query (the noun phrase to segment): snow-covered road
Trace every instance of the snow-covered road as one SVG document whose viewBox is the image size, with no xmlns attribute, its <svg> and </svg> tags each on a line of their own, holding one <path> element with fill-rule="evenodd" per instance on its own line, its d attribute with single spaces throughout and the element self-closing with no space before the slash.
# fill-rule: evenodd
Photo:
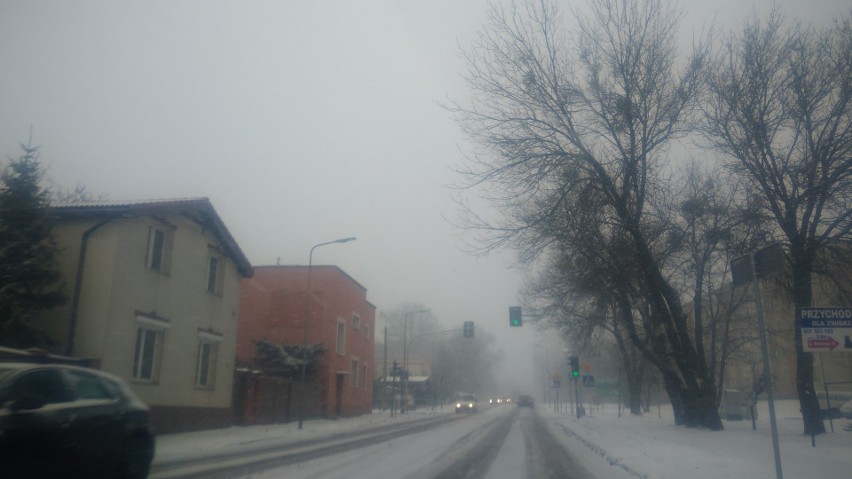
<svg viewBox="0 0 852 479">
<path fill-rule="evenodd" d="M 590 416 L 578 419 L 565 412 L 559 413 L 541 405 L 536 409 L 537 423 L 531 421 L 531 411 L 510 406 L 495 407 L 425 431 L 282 467 L 272 467 L 260 472 L 242 474 L 243 479 L 306 478 L 344 477 L 355 478 L 454 477 L 453 470 L 488 479 L 546 478 L 546 472 L 534 468 L 547 463 L 547 454 L 536 454 L 551 447 L 528 446 L 529 442 L 540 441 L 543 435 L 536 424 L 547 429 L 559 445 L 556 451 L 586 472 L 574 476 L 613 479 L 663 479 L 774 478 L 775 474 L 766 403 L 762 401 L 756 432 L 748 421 L 725 421 L 725 431 L 696 430 L 675 426 L 669 409 L 664 405 L 641 417 L 617 417 L 614 404 L 592 411 Z M 286 448 L 313 441 L 323 442 L 349 433 L 443 417 L 456 419 L 450 408 L 443 411 L 416 411 L 404 416 L 391 417 L 386 413 L 345 419 L 305 421 L 305 430 L 297 430 L 295 423 L 264 426 L 241 427 L 158 436 L 156 464 L 188 460 L 202 460 L 205 456 L 229 454 L 258 447 L 280 446 Z M 852 420 L 835 421 L 836 432 L 818 436 L 814 448 L 809 437 L 801 434 L 801 419 L 796 401 L 780 401 L 777 406 L 784 478 L 813 477 L 840 478 L 852 477 L 852 429 Z M 564 458 L 550 458 L 551 464 Z"/>
<path fill-rule="evenodd" d="M 290 478 L 302 479 L 399 478 L 426 479 L 438 477 L 449 479 L 474 478 L 497 479 L 508 478 L 592 478 L 586 472 L 580 469 L 531 409 L 505 406 L 487 409 L 478 414 L 416 434 L 408 435 L 383 443 L 282 467 L 277 467 L 243 477 L 255 479 Z"/>
</svg>

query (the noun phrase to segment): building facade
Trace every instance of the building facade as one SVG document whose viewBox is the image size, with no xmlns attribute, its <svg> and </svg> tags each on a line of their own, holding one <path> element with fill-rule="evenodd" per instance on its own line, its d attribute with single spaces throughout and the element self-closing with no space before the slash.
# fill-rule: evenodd
<svg viewBox="0 0 852 479">
<path fill-rule="evenodd" d="M 162 432 L 225 426 L 231 423 L 231 403 L 241 279 L 252 275 L 252 267 L 207 198 L 175 200 L 68 204 L 54 206 L 51 211 L 57 220 L 54 235 L 61 252 L 59 262 L 70 298 L 65 306 L 45 313 L 37 323 L 57 342 L 56 353 L 98 359 L 102 369 L 125 379 L 136 393 L 150 406 L 155 430 Z"/>
<path fill-rule="evenodd" d="M 325 417 L 348 416 L 371 413 L 372 404 L 372 374 L 374 363 L 375 306 L 366 299 L 366 289 L 337 266 L 311 266 L 311 297 L 307 328 L 307 340 L 309 344 L 322 344 L 325 348 L 316 374 L 309 378 L 309 382 L 321 384 L 321 392 L 313 397 L 312 402 L 305 410 L 311 415 L 319 414 Z M 250 367 L 255 353 L 255 341 L 266 340 L 275 344 L 287 343 L 301 345 L 304 341 L 308 274 L 308 266 L 259 266 L 254 269 L 254 277 L 243 280 L 237 350 L 238 365 Z"/>
<path fill-rule="evenodd" d="M 796 375 L 797 362 L 795 338 L 796 319 L 796 309 L 791 300 L 786 284 L 776 278 L 759 282 L 766 326 L 768 354 L 773 381 L 774 392 L 778 398 L 797 398 Z M 739 311 L 740 335 L 754 338 L 749 342 L 740 344 L 728 359 L 725 381 L 728 389 L 751 391 L 756 379 L 762 372 L 762 354 L 758 340 L 759 335 L 756 310 L 751 287 L 743 288 L 747 301 Z M 811 353 L 814 360 L 814 386 L 825 408 L 826 391 L 835 398 L 832 405 L 836 405 L 836 401 L 852 399 L 852 349 L 842 345 L 829 351 Z M 813 276 L 813 307 L 850 308 L 850 300 L 844 288 L 838 288 L 836 283 Z M 838 275 L 841 280 L 845 277 Z"/>
</svg>

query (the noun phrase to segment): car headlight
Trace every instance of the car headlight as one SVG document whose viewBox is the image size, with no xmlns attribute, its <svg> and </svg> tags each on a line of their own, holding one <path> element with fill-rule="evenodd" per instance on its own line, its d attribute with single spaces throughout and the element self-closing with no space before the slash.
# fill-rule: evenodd
<svg viewBox="0 0 852 479">
<path fill-rule="evenodd" d="M 456 406 L 457 408 L 461 408 L 462 407 L 461 403 L 457 403 Z"/>
<path fill-rule="evenodd" d="M 469 408 L 472 408 L 473 406 L 472 402 L 471 404 L 470 402 L 468 405 Z"/>
</svg>

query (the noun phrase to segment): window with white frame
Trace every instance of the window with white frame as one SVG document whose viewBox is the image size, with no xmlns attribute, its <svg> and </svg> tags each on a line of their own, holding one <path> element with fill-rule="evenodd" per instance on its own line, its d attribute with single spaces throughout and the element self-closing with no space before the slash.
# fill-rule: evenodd
<svg viewBox="0 0 852 479">
<path fill-rule="evenodd" d="M 363 387 L 366 389 L 368 386 L 368 370 L 366 362 L 362 367 L 362 377 Z"/>
<path fill-rule="evenodd" d="M 360 329 L 361 322 L 360 321 L 360 316 L 357 314 L 353 313 L 352 320 L 353 329 L 358 330 Z"/>
<path fill-rule="evenodd" d="M 207 280 L 207 292 L 220 296 L 222 296 L 224 276 L 224 262 L 221 256 L 212 254 L 208 257 Z"/>
<path fill-rule="evenodd" d="M 342 320 L 338 319 L 337 329 L 336 346 L 336 353 L 339 355 L 345 355 L 345 341 L 346 323 Z"/>
<path fill-rule="evenodd" d="M 364 327 L 364 331 L 365 339 L 369 339 L 370 337 L 370 327 L 369 325 L 365 325 Z"/>
<path fill-rule="evenodd" d="M 160 357 L 162 353 L 165 331 L 170 326 L 170 322 L 163 318 L 144 315 L 136 315 L 136 333 L 132 376 L 134 380 L 141 382 L 149 382 L 154 383 L 158 380 Z"/>
<path fill-rule="evenodd" d="M 358 369 L 359 362 L 357 358 L 352 358 L 350 361 L 350 387 L 354 388 L 358 388 Z"/>
<path fill-rule="evenodd" d="M 195 385 L 201 387 L 212 387 L 213 383 L 213 373 L 215 362 L 216 343 L 207 342 L 200 342 L 198 346 L 198 350 L 196 370 Z"/>
<path fill-rule="evenodd" d="M 146 266 L 150 269 L 167 275 L 170 273 L 171 257 L 173 238 L 172 232 L 165 229 L 152 226 L 148 228 L 148 233 L 146 257 Z"/>
<path fill-rule="evenodd" d="M 198 330 L 198 347 L 196 360 L 195 377 L 195 386 L 202 388 L 212 389 L 214 387 L 215 369 L 217 356 L 218 346 L 222 339 L 222 335 L 211 330 Z"/>
<path fill-rule="evenodd" d="M 150 329 L 142 326 L 138 326 L 137 330 L 134 359 L 133 372 L 133 378 L 140 380 L 153 382 L 157 381 L 158 359 L 160 353 L 163 334 L 162 330 Z"/>
</svg>

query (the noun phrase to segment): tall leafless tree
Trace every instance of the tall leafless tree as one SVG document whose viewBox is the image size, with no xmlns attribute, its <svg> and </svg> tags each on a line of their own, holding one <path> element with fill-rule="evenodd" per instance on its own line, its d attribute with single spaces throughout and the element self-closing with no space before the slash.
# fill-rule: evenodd
<svg viewBox="0 0 852 479">
<path fill-rule="evenodd" d="M 705 103 L 706 115 L 705 131 L 713 146 L 733 159 L 730 164 L 747 188 L 755 192 L 764 216 L 776 225 L 778 234 L 787 243 L 792 274 L 792 296 L 795 307 L 812 306 L 812 278 L 820 251 L 833 244 L 848 241 L 852 224 L 852 39 L 852 20 L 848 14 L 840 18 L 833 27 L 822 30 L 787 24 L 777 11 L 764 22 L 754 18 L 747 21 L 740 33 L 730 35 L 710 70 L 709 95 Z M 825 433 L 813 382 L 813 357 L 802 349 L 800 332 L 794 325 L 797 366 L 796 383 L 804 421 L 804 433 Z"/>
<path fill-rule="evenodd" d="M 703 50 L 697 48 L 686 61 L 680 61 L 676 36 L 680 13 L 661 0 L 639 1 L 590 0 L 588 14 L 574 12 L 576 38 L 572 40 L 555 4 L 542 0 L 519 6 L 493 7 L 490 26 L 464 55 L 468 64 L 467 79 L 474 96 L 470 106 L 451 106 L 463 130 L 480 146 L 463 172 L 472 186 L 486 187 L 486 197 L 504 213 L 503 222 L 480 223 L 488 248 L 511 244 L 519 248 L 522 258 L 531 261 L 562 241 L 549 225 L 560 224 L 562 215 L 582 210 L 591 196 L 600 201 L 597 215 L 624 240 L 630 268 L 622 272 L 640 291 L 647 330 L 641 335 L 653 337 L 654 349 L 642 350 L 665 376 L 668 394 L 683 412 L 679 419 L 685 425 L 718 429 L 722 426 L 714 404 L 715 390 L 698 355 L 680 296 L 664 274 L 660 261 L 665 239 L 657 235 L 653 211 L 657 183 L 667 164 L 666 150 L 671 140 L 686 134 L 703 78 Z M 633 339 L 639 338 L 637 331 L 627 331 Z"/>
<path fill-rule="evenodd" d="M 547 264 L 536 278 L 529 280 L 522 294 L 524 303 L 531 306 L 535 316 L 548 319 L 547 327 L 555 329 L 581 353 L 593 353 L 606 344 L 612 345 L 617 352 L 628 388 L 628 403 L 632 414 L 641 415 L 641 392 L 646 363 L 624 329 L 623 321 L 635 321 L 632 309 L 632 295 L 621 301 L 620 297 L 629 295 L 630 285 L 623 284 L 627 277 L 616 272 L 619 262 L 607 261 L 597 254 L 607 250 L 599 247 L 601 239 L 585 230 L 579 234 L 589 236 L 582 242 L 587 248 L 576 248 L 554 259 L 553 264 Z M 622 311 L 618 306 L 628 304 L 628 310 Z M 608 257 L 617 258 L 618 252 Z"/>
<path fill-rule="evenodd" d="M 683 278 L 683 291 L 691 290 L 692 315 L 697 353 L 704 358 L 710 378 L 714 378 L 717 390 L 717 405 L 721 400 L 728 357 L 739 348 L 743 338 L 732 336 L 732 327 L 739 328 L 738 321 L 747 297 L 743 290 L 730 288 L 729 266 L 731 259 L 738 257 L 766 235 L 766 224 L 749 222 L 753 215 L 748 206 L 747 198 L 741 194 L 734 179 L 714 161 L 709 167 L 692 160 L 682 170 L 683 187 L 676 193 L 671 218 L 674 241 L 679 247 L 674 256 L 682 259 L 669 265 L 675 275 Z"/>
</svg>

